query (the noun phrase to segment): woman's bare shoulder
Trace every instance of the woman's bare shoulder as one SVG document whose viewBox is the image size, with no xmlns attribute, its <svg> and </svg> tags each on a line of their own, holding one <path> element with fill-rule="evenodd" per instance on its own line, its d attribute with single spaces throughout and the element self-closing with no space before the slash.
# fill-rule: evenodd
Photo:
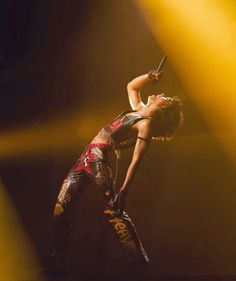
<svg viewBox="0 0 236 281">
<path fill-rule="evenodd" d="M 141 120 L 135 124 L 135 129 L 137 129 L 138 133 L 139 135 L 140 133 L 148 136 L 149 134 L 150 136 L 151 130 L 151 122 L 153 122 L 149 119 L 143 119 Z"/>
</svg>

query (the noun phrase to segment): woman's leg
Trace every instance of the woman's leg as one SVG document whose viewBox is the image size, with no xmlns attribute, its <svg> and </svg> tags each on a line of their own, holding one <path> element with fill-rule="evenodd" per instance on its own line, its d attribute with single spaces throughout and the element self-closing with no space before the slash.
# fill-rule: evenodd
<svg viewBox="0 0 236 281">
<path fill-rule="evenodd" d="M 147 265 L 149 261 L 148 257 L 140 241 L 134 225 L 128 215 L 124 212 L 121 214 L 119 214 L 113 205 L 114 197 L 113 179 L 111 167 L 103 163 L 99 162 L 93 166 L 93 170 L 96 171 L 95 176 L 95 180 L 96 186 L 100 192 L 102 196 L 103 200 L 104 213 L 107 220 L 114 230 L 117 238 L 122 249 L 127 267 L 127 271 L 135 273 L 145 273 L 147 270 Z"/>
<path fill-rule="evenodd" d="M 143 247 L 139 238 L 135 227 L 128 215 L 124 211 L 122 214 L 118 213 L 116 209 L 109 207 L 104 210 L 104 213 L 109 223 L 113 228 L 120 245 L 121 245 L 124 256 L 126 267 L 126 271 L 130 273 L 147 273 L 147 266 L 149 259 Z"/>
<path fill-rule="evenodd" d="M 86 186 L 89 179 L 87 173 L 81 170 L 76 172 L 71 171 L 64 181 L 61 187 L 55 206 L 53 214 L 53 224 L 52 235 L 53 243 L 52 241 L 51 262 L 51 270 L 55 273 L 62 273 L 66 271 L 67 261 L 68 256 L 70 249 L 70 244 L 73 233 L 73 214 L 71 213 L 73 204 L 76 199 L 81 196 L 84 191 Z"/>
</svg>

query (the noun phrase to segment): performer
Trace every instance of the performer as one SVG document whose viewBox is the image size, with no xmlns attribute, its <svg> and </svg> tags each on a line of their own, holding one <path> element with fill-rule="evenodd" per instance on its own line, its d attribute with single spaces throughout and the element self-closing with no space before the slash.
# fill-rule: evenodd
<svg viewBox="0 0 236 281">
<path fill-rule="evenodd" d="M 183 120 L 180 100 L 176 97 L 167 97 L 163 94 L 149 96 L 146 104 L 141 100 L 140 91 L 143 86 L 150 81 L 158 80 L 161 72 L 157 70 L 152 70 L 148 73 L 140 76 L 132 80 L 127 86 L 129 102 L 132 109 L 122 113 L 111 122 L 104 127 L 99 132 L 86 147 L 83 153 L 69 173 L 62 185 L 56 202 L 53 216 L 55 224 L 56 238 L 52 257 L 57 265 L 65 261 L 68 248 L 70 227 L 62 224 L 63 217 L 65 217 L 73 202 L 77 202 L 78 199 L 84 191 L 88 183 L 94 183 L 97 190 L 102 197 L 104 215 L 113 229 L 114 233 L 118 240 L 123 252 L 126 265 L 129 272 L 145 272 L 147 267 L 148 257 L 139 239 L 132 221 L 124 210 L 127 194 L 142 159 L 152 140 L 166 140 L 171 139 L 179 128 Z M 134 150 L 132 159 L 127 171 L 124 182 L 118 192 L 115 188 L 116 170 L 117 158 L 120 152 L 130 146 L 134 146 Z"/>
</svg>

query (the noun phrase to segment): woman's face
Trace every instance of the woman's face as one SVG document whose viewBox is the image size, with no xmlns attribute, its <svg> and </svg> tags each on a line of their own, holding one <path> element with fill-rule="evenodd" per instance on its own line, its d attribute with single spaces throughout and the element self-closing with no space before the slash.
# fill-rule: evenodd
<svg viewBox="0 0 236 281">
<path fill-rule="evenodd" d="M 147 105 L 154 105 L 159 108 L 163 107 L 164 106 L 165 106 L 173 101 L 174 100 L 170 97 L 166 97 L 163 93 L 159 95 L 153 95 L 149 96 L 147 101 Z"/>
</svg>

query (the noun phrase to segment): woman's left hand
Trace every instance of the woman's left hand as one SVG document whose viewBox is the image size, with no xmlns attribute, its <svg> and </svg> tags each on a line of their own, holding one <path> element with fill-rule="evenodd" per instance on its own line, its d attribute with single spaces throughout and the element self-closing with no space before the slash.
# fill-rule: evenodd
<svg viewBox="0 0 236 281">
<path fill-rule="evenodd" d="M 118 212 L 122 214 L 124 210 L 127 196 L 127 189 L 120 189 L 120 190 L 116 197 L 114 201 L 114 204 L 118 211 Z"/>
</svg>

